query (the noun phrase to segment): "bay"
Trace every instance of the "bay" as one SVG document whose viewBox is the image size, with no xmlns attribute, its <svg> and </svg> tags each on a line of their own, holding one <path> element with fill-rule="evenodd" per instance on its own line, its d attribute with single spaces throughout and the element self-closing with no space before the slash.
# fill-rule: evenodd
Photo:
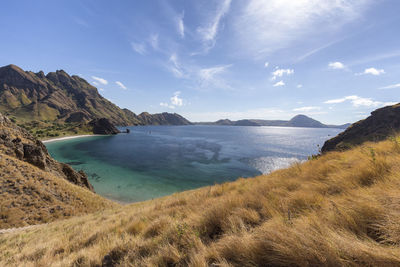
<svg viewBox="0 0 400 267">
<path fill-rule="evenodd" d="M 98 194 L 108 198 L 124 202 L 135 202 L 160 197 L 181 191 L 235 180 L 240 177 L 253 177 L 261 174 L 265 174 L 277 169 L 287 167 L 297 161 L 306 160 L 308 156 L 318 153 L 319 147 L 328 139 L 338 134 L 342 129 L 320 128 L 263 127 L 229 126 L 203 126 L 145 126 L 127 127 L 132 131 L 128 134 L 120 134 L 113 136 L 96 136 L 51 142 L 46 144 L 48 151 L 56 160 L 70 164 L 75 170 L 84 170 L 88 175 L 90 181 Z"/>
</svg>

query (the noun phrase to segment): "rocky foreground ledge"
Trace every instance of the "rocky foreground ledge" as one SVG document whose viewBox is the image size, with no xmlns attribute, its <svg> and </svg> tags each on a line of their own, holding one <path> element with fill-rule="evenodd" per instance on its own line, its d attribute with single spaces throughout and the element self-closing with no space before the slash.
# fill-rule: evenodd
<svg viewBox="0 0 400 267">
<path fill-rule="evenodd" d="M 84 187 L 94 192 L 94 190 L 86 175 L 83 171 L 76 172 L 73 168 L 66 164 L 58 162 L 51 157 L 43 143 L 35 138 L 24 129 L 14 124 L 5 116 L 0 113 L 0 153 L 13 157 L 31 164 L 43 170 L 48 171 L 77 185 Z"/>
</svg>

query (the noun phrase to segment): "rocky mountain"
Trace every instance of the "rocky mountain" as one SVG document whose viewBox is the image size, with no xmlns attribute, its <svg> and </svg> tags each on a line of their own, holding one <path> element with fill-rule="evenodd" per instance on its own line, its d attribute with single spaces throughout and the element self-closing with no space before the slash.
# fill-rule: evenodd
<svg viewBox="0 0 400 267">
<path fill-rule="evenodd" d="M 325 142 L 321 150 L 323 152 L 335 150 L 344 150 L 367 141 L 379 141 L 398 134 L 400 130 L 400 103 L 395 105 L 383 107 L 372 112 L 370 116 L 353 124 L 337 136 Z"/>
<path fill-rule="evenodd" d="M 71 76 L 62 70 L 51 72 L 46 75 L 41 71 L 37 73 L 29 71 L 25 71 L 14 65 L 9 65 L 0 68 L 0 111 L 14 118 L 20 122 L 37 120 L 38 121 L 53 121 L 71 123 L 86 123 L 93 119 L 106 118 L 113 124 L 122 126 L 133 125 L 146 125 L 150 124 L 161 125 L 172 125 L 189 124 L 187 120 L 177 114 L 173 114 L 165 113 L 152 115 L 148 113 L 143 113 L 138 116 L 134 113 L 127 109 L 122 109 L 100 95 L 97 89 L 79 76 L 73 75 Z"/>
<path fill-rule="evenodd" d="M 211 122 L 197 123 L 204 125 L 219 125 L 240 126 L 269 126 L 292 127 L 300 127 L 323 128 L 338 128 L 343 129 L 347 128 L 350 124 L 338 125 L 328 125 L 324 124 L 305 115 L 297 115 L 288 121 L 282 120 L 265 120 L 245 119 L 236 121 L 232 121 L 228 119 L 220 120 L 215 122 Z"/>
<path fill-rule="evenodd" d="M 34 138 L 25 130 L 17 126 L 0 113 L 0 228 L 21 225 L 21 223 L 30 224 L 47 222 L 55 219 L 83 213 L 101 208 L 113 206 L 108 201 L 93 193 L 93 188 L 84 172 L 77 172 L 68 165 L 57 161 L 51 158 L 42 142 Z"/>
<path fill-rule="evenodd" d="M 146 112 L 143 112 L 137 116 L 140 122 L 144 125 L 188 125 L 192 124 L 192 123 L 180 115 L 176 113 L 165 113 L 167 112 L 156 114 L 150 114 Z"/>
</svg>

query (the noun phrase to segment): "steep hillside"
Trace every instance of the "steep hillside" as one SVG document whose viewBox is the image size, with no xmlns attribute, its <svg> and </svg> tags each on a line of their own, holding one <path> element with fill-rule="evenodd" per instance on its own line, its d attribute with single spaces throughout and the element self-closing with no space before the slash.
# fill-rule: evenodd
<svg viewBox="0 0 400 267">
<path fill-rule="evenodd" d="M 366 141 L 378 141 L 386 139 L 389 136 L 394 136 L 400 132 L 400 103 L 395 105 L 389 106 L 375 110 L 371 114 L 368 118 L 359 121 L 353 124 L 343 132 L 337 136 L 325 142 L 322 148 L 322 152 L 325 152 L 335 150 L 342 150 L 351 148 L 352 146 L 360 144 Z"/>
<path fill-rule="evenodd" d="M 367 143 L 350 151 L 328 153 L 315 159 L 266 175 L 180 193 L 170 196 L 89 215 L 82 216 L 19 232 L 0 235 L 0 265 L 5 266 L 400 266 L 400 156 L 400 138 L 377 143 Z"/>
<path fill-rule="evenodd" d="M 43 121 L 47 120 L 51 121 L 58 120 L 69 122 L 79 122 L 88 121 L 94 118 L 108 118 L 113 124 L 120 125 L 133 125 L 140 124 L 140 122 L 103 97 L 98 93 L 97 89 L 78 76 L 70 76 L 62 70 L 51 72 L 46 75 L 42 72 L 35 73 L 27 71 L 26 72 L 14 65 L 9 65 L 4 67 L 0 68 L 0 112 L 5 112 L 23 121 L 41 120 Z"/>
<path fill-rule="evenodd" d="M 121 126 L 134 125 L 186 125 L 191 123 L 179 115 L 169 113 L 155 114 L 143 113 L 138 116 L 128 109 L 122 109 L 100 95 L 97 89 L 85 80 L 75 75 L 71 76 L 62 70 L 51 72 L 46 75 L 41 71 L 37 73 L 25 71 L 14 65 L 9 65 L 0 68 L 0 111 L 24 126 L 30 127 L 31 122 L 44 124 L 44 127 L 60 127 L 65 131 L 65 123 L 78 131 L 82 131 L 88 122 L 94 119 L 107 118 L 112 124 Z M 57 124 L 62 126 L 55 126 Z"/>
<path fill-rule="evenodd" d="M 338 125 L 327 125 L 322 123 L 307 116 L 303 115 L 297 115 L 288 121 L 282 120 L 270 120 L 250 119 L 246 119 L 234 121 L 228 120 L 230 119 L 219 120 L 215 122 L 208 122 L 196 123 L 203 125 L 216 125 L 237 126 L 268 126 L 291 127 L 300 127 L 323 128 L 338 128 L 343 129 L 347 128 L 350 124 Z"/>
<path fill-rule="evenodd" d="M 43 144 L 34 138 L 25 130 L 15 125 L 6 117 L 0 114 L 0 228 L 47 222 L 59 218 L 63 218 L 116 206 L 112 203 L 93 193 L 93 189 L 84 172 L 75 172 L 69 165 L 58 162 L 51 158 Z"/>
</svg>

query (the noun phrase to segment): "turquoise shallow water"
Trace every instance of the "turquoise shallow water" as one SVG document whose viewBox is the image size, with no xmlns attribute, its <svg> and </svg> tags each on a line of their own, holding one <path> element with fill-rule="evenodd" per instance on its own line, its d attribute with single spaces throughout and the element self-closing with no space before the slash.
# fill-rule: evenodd
<svg viewBox="0 0 400 267">
<path fill-rule="evenodd" d="M 318 152 L 318 145 L 322 145 L 324 141 L 339 133 L 340 129 L 293 128 L 285 127 L 243 127 L 221 126 L 139 126 L 130 128 L 132 133 L 113 136 L 96 136 L 53 142 L 45 144 L 50 154 L 57 160 L 70 164 L 74 169 L 79 170 L 83 169 L 87 174 L 97 193 L 106 197 L 125 202 L 135 202 L 163 196 L 176 192 L 224 182 L 234 180 L 240 177 L 250 177 L 288 166 L 296 161 L 305 159 L 310 155 Z"/>
</svg>

